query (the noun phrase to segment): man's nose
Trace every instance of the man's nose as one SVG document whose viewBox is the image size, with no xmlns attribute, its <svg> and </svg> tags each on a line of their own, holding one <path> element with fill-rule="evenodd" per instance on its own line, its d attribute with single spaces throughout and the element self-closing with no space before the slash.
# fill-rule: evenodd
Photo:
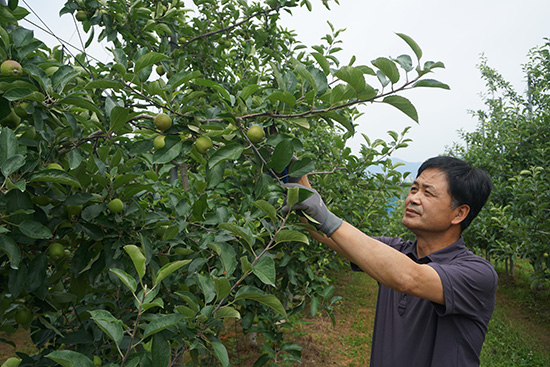
<svg viewBox="0 0 550 367">
<path fill-rule="evenodd" d="M 417 192 L 411 193 L 409 193 L 409 201 L 415 203 L 420 203 L 421 201 L 421 196 L 418 191 Z"/>
</svg>

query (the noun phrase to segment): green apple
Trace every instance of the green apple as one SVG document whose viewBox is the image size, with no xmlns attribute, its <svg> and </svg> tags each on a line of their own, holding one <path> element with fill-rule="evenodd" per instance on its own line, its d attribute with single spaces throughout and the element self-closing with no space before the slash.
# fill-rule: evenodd
<svg viewBox="0 0 550 367">
<path fill-rule="evenodd" d="M 35 130 L 34 126 L 28 126 L 30 127 L 26 128 L 21 136 L 21 138 L 33 140 L 36 136 L 36 128 Z"/>
<path fill-rule="evenodd" d="M 78 215 L 82 212 L 83 206 L 81 205 L 67 205 L 66 208 L 68 214 L 71 215 Z"/>
<path fill-rule="evenodd" d="M 159 130 L 164 131 L 170 128 L 172 124 L 172 119 L 167 114 L 163 113 L 160 113 L 155 117 L 154 122 L 155 125 Z"/>
<path fill-rule="evenodd" d="M 51 203 L 51 198 L 46 195 L 41 195 L 33 197 L 32 202 L 40 206 L 45 206 Z"/>
<path fill-rule="evenodd" d="M 28 102 L 22 102 L 17 106 L 16 106 L 14 110 L 17 115 L 22 118 L 26 117 L 27 115 L 26 107 L 27 108 L 29 104 Z"/>
<path fill-rule="evenodd" d="M 56 243 L 51 244 L 48 249 L 48 254 L 53 258 L 60 258 L 64 256 L 65 254 L 65 250 L 64 246 L 60 243 L 58 242 L 54 242 Z"/>
<path fill-rule="evenodd" d="M 23 325 L 24 325 L 30 322 L 32 318 L 32 314 L 31 313 L 28 309 L 24 308 L 16 311 L 15 316 L 15 320 L 18 324 Z"/>
<path fill-rule="evenodd" d="M 14 129 L 18 126 L 20 125 L 21 119 L 14 110 L 11 110 L 10 114 L 2 119 L 0 122 L 0 125 Z"/>
<path fill-rule="evenodd" d="M 62 166 L 60 164 L 56 163 L 51 163 L 49 164 L 48 164 L 47 168 L 50 169 L 60 170 L 64 170 Z"/>
<path fill-rule="evenodd" d="M 213 144 L 209 137 L 203 136 L 201 136 L 196 140 L 195 145 L 196 149 L 202 154 L 206 154 L 208 150 L 212 148 Z"/>
<path fill-rule="evenodd" d="M 153 142 L 153 145 L 155 149 L 162 149 L 165 145 L 165 137 L 164 135 L 160 135 L 156 137 Z"/>
<path fill-rule="evenodd" d="M 87 15 L 85 11 L 83 10 L 78 10 L 75 15 L 75 17 L 78 21 L 82 22 L 87 20 Z"/>
<path fill-rule="evenodd" d="M 124 204 L 120 199 L 116 198 L 112 200 L 111 200 L 107 206 L 110 212 L 115 213 L 119 213 L 123 211 L 124 209 Z"/>
<path fill-rule="evenodd" d="M 165 74 L 165 70 L 163 66 L 162 65 L 158 65 L 156 68 L 156 71 L 159 76 L 163 76 Z"/>
<path fill-rule="evenodd" d="M 259 143 L 263 140 L 265 136 L 265 132 L 264 131 L 261 127 L 257 125 L 252 125 L 247 132 L 247 136 L 250 141 L 255 144 Z"/>
<path fill-rule="evenodd" d="M 7 76 L 18 77 L 22 75 L 22 71 L 23 71 L 21 66 L 17 61 L 11 60 L 5 60 L 0 66 L 0 71 L 2 75 Z"/>
</svg>

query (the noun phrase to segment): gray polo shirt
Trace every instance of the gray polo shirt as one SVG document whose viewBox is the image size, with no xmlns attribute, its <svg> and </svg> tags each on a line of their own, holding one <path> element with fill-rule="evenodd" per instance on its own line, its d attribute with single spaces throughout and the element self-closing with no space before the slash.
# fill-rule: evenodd
<svg viewBox="0 0 550 367">
<path fill-rule="evenodd" d="M 495 297 L 498 277 L 493 267 L 487 260 L 475 255 L 466 248 L 462 237 L 455 243 L 426 257 L 417 259 L 416 252 L 416 242 L 405 241 L 400 238 L 379 237 L 378 239 L 410 257 L 416 262 L 430 265 L 436 270 L 442 281 L 446 305 L 437 304 L 417 297 L 399 293 L 383 285 L 379 285 L 370 367 L 463 367 L 480 366 L 479 357 L 489 321 L 495 306 Z"/>
</svg>

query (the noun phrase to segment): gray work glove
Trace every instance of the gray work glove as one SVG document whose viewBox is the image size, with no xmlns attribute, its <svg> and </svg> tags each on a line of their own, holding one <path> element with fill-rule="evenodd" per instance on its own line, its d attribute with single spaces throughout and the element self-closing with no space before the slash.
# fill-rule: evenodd
<svg viewBox="0 0 550 367">
<path fill-rule="evenodd" d="M 330 237 L 340 226 L 344 221 L 329 211 L 318 192 L 315 190 L 299 184 L 293 183 L 289 183 L 282 186 L 286 188 L 292 188 L 296 187 L 307 190 L 313 193 L 310 197 L 296 204 L 291 209 L 286 204 L 282 209 L 283 214 L 286 215 L 291 210 L 300 210 L 318 223 L 313 223 L 316 228 Z"/>
</svg>

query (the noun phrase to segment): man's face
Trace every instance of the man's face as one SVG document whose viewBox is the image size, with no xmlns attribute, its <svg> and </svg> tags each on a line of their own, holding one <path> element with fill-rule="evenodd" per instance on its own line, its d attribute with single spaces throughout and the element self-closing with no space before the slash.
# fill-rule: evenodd
<svg viewBox="0 0 550 367">
<path fill-rule="evenodd" d="M 434 232 L 443 232 L 447 230 L 452 226 L 452 222 L 456 217 L 456 209 L 452 209 L 452 199 L 449 192 L 447 179 L 443 171 L 436 169 L 426 169 L 417 178 L 412 185 L 405 202 L 405 209 L 402 222 L 409 230 L 416 234 Z"/>
</svg>

